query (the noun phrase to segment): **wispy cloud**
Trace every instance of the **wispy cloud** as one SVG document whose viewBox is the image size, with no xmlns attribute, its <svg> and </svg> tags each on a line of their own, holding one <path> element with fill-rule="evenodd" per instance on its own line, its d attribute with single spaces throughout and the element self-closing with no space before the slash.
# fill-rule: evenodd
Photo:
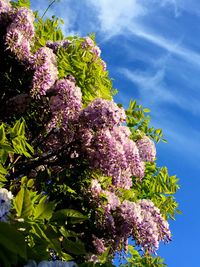
<svg viewBox="0 0 200 267">
<path fill-rule="evenodd" d="M 134 25 L 133 27 L 129 27 L 129 29 L 128 29 L 132 34 L 144 39 L 160 47 L 184 60 L 185 60 L 190 63 L 200 66 L 200 55 L 197 53 L 187 48 L 186 48 L 179 44 L 181 42 L 179 41 L 171 41 L 157 34 L 149 32 L 151 31 L 149 30 L 147 31 L 143 29 L 138 25 L 136 26 Z"/>
<path fill-rule="evenodd" d="M 163 84 L 165 72 L 164 69 L 159 69 L 156 73 L 136 71 L 131 71 L 128 69 L 124 68 L 119 68 L 118 71 L 140 88 L 139 93 L 141 97 L 145 101 L 147 97 L 151 103 L 157 102 L 155 103 L 162 102 L 176 102 L 176 100 L 172 94 L 168 91 L 166 89 Z"/>
<path fill-rule="evenodd" d="M 188 62 L 200 67 L 200 58 L 199 54 L 181 44 L 182 37 L 177 33 L 176 37 L 172 39 L 170 36 L 166 37 L 162 36 L 158 30 L 157 32 L 155 28 L 153 30 L 149 24 L 149 18 L 153 13 L 155 16 L 155 10 L 159 11 L 160 8 L 168 6 L 172 6 L 177 17 L 182 7 L 182 0 L 153 0 L 150 2 L 146 0 L 128 0 L 124 1 L 118 0 L 87 0 L 94 8 L 93 12 L 95 12 L 98 19 L 96 23 L 97 30 L 98 30 L 103 34 L 104 40 L 108 40 L 113 37 L 119 35 L 123 35 L 127 36 L 132 35 L 147 41 L 167 51 Z"/>
<path fill-rule="evenodd" d="M 124 29 L 134 20 L 140 17 L 145 15 L 147 11 L 145 7 L 146 6 L 141 5 L 138 0 L 128 0 L 124 1 L 118 0 L 102 0 L 98 1 L 94 0 L 88 0 L 95 8 L 100 25 L 100 30 L 105 33 L 109 35 L 109 37 L 111 37 L 118 34 L 121 34 Z"/>
<path fill-rule="evenodd" d="M 180 93 L 172 85 L 170 88 L 166 85 L 165 80 L 165 70 L 164 68 L 157 70 L 154 74 L 151 69 L 151 71 L 141 72 L 143 71 L 132 71 L 126 68 L 119 68 L 118 71 L 120 73 L 127 79 L 133 82 L 133 84 L 139 88 L 139 93 L 141 100 L 144 105 L 152 106 L 155 112 L 160 112 L 160 110 L 163 106 L 163 104 L 166 106 L 170 104 L 183 110 L 186 110 L 193 115 L 200 116 L 200 108 L 198 99 L 192 96 L 190 92 L 189 92 L 184 95 Z"/>
</svg>

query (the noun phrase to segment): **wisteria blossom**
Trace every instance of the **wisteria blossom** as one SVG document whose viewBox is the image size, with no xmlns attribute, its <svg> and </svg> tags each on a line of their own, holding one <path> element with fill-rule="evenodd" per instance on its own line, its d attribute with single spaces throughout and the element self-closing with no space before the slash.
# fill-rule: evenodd
<svg viewBox="0 0 200 267">
<path fill-rule="evenodd" d="M 58 77 L 57 63 L 55 53 L 54 55 L 53 50 L 47 47 L 43 47 L 39 49 L 38 50 L 32 58 L 32 66 L 35 70 L 33 78 L 32 85 L 31 94 L 34 96 L 39 96 L 46 95 L 46 93 L 54 84 Z"/>
<path fill-rule="evenodd" d="M 127 237 L 132 235 L 136 241 L 137 245 L 141 246 L 141 248 L 150 252 L 155 252 L 159 247 L 159 241 L 169 242 L 171 239 L 171 235 L 167 221 L 163 219 L 160 213 L 160 210 L 156 207 L 152 201 L 143 199 L 138 202 L 134 203 L 135 202 L 130 202 L 126 200 L 123 202 L 119 209 L 119 218 L 121 218 L 122 232 L 124 228 L 128 232 L 126 233 Z M 121 235 L 124 236 L 124 233 Z"/>
<path fill-rule="evenodd" d="M 156 154 L 156 150 L 154 142 L 148 137 L 146 136 L 141 139 L 139 139 L 136 143 L 137 146 L 139 150 L 140 158 L 144 161 L 151 162 L 155 160 Z"/>
<path fill-rule="evenodd" d="M 126 120 L 126 117 L 124 109 L 117 106 L 117 105 L 114 101 L 104 100 L 106 99 L 97 98 L 89 104 L 86 108 L 81 111 L 80 116 L 80 122 L 83 123 L 84 127 L 95 129 L 99 128 L 97 129 L 108 127 L 113 127 L 116 125 L 118 125 Z"/>
<path fill-rule="evenodd" d="M 96 254 L 103 254 L 101 253 L 105 252 L 106 248 L 104 244 L 104 239 L 102 238 L 98 238 L 95 236 L 93 236 L 93 240 L 92 242 L 96 252 L 98 253 Z"/>
<path fill-rule="evenodd" d="M 85 37 L 83 42 L 82 43 L 82 48 L 86 49 L 89 48 L 96 46 L 95 45 L 93 40 L 88 36 L 86 37 Z"/>
<path fill-rule="evenodd" d="M 6 13 L 10 11 L 11 9 L 11 5 L 9 0 L 0 0 L 0 21 L 1 19 L 1 13 Z"/>
<path fill-rule="evenodd" d="M 16 55 L 18 59 L 22 60 L 27 59 L 30 57 L 30 42 L 26 39 L 24 37 L 21 31 L 16 28 L 12 28 L 14 29 L 10 29 L 6 37 L 6 43 L 12 53 Z"/>
<path fill-rule="evenodd" d="M 4 188 L 0 188 L 0 221 L 7 221 L 7 215 L 8 215 L 11 208 L 11 201 L 13 197 L 12 193 L 6 189 Z"/>
<path fill-rule="evenodd" d="M 107 66 L 107 65 L 105 61 L 103 60 L 100 61 L 100 62 L 102 66 L 104 72 L 105 70 L 106 72 Z"/>
<path fill-rule="evenodd" d="M 52 42 L 54 41 L 48 41 L 46 44 L 46 46 L 50 48 L 56 53 L 60 47 L 64 48 L 68 48 L 69 44 L 71 44 L 71 41 L 66 39 L 67 40 L 63 40 Z"/>
<path fill-rule="evenodd" d="M 35 18 L 33 13 L 31 10 L 24 7 L 20 7 L 22 8 L 17 9 L 17 11 L 11 24 L 9 30 L 13 28 L 16 28 L 21 31 L 24 37 L 28 40 L 32 39 L 34 37 L 35 33 L 35 31 L 33 23 Z"/>
<path fill-rule="evenodd" d="M 53 89 L 55 93 L 55 95 L 51 97 L 50 104 L 50 109 L 52 114 L 52 118 L 49 124 L 48 128 L 50 129 L 56 127 L 60 127 L 67 128 L 70 121 L 76 120 L 78 116 L 82 106 L 82 94 L 80 88 L 76 86 L 74 78 L 70 76 L 69 78 L 63 79 L 57 81 Z"/>
<path fill-rule="evenodd" d="M 12 19 L 13 17 L 12 23 L 7 27 L 6 42 L 7 47 L 20 61 L 24 62 L 28 61 L 31 56 L 31 50 L 32 40 L 34 36 L 35 32 L 33 23 L 34 21 L 34 16 L 32 11 L 24 7 L 22 7 L 13 12 Z"/>
<path fill-rule="evenodd" d="M 155 253 L 158 248 L 161 241 L 168 242 L 171 240 L 171 235 L 168 222 L 163 218 L 159 210 L 151 200 L 143 199 L 136 202 L 132 202 L 128 200 L 125 200 L 121 203 L 116 193 L 106 190 L 101 189 L 100 184 L 94 179 L 91 185 L 92 201 L 97 204 L 97 207 L 101 207 L 104 211 L 104 215 L 98 218 L 98 215 L 96 225 L 105 232 L 104 238 L 93 237 L 93 244 L 97 253 L 102 253 L 106 246 L 112 245 L 112 250 L 117 251 L 121 245 L 126 251 L 128 238 L 133 237 L 137 245 L 145 251 L 152 253 Z M 107 201 L 103 201 L 99 198 L 102 194 L 107 197 Z M 99 190 L 93 190 L 97 188 Z"/>
<path fill-rule="evenodd" d="M 138 149 L 136 145 L 132 140 L 127 137 L 128 131 L 129 129 L 125 130 L 126 126 L 116 126 L 111 129 L 107 128 L 99 130 L 100 131 L 93 132 L 93 136 L 90 136 L 90 142 L 84 143 L 82 145 L 91 166 L 95 169 L 101 170 L 103 174 L 112 177 L 113 185 L 123 188 L 129 189 L 132 184 L 132 176 L 139 177 L 141 180 L 144 175 L 144 163 L 140 159 L 139 153 Z M 89 125 L 93 126 L 95 120 L 89 120 Z M 80 139 L 82 142 L 86 139 L 84 134 L 82 137 L 80 134 Z M 106 119 L 104 119 L 103 123 L 106 123 Z M 92 135 L 92 131 L 88 133 Z M 96 110 L 96 111 L 98 115 L 98 110 Z"/>
<path fill-rule="evenodd" d="M 98 199 L 100 195 L 101 192 L 102 194 L 102 191 L 101 184 L 95 179 L 94 178 L 91 182 L 90 189 L 93 198 L 97 198 Z"/>
<path fill-rule="evenodd" d="M 94 54 L 95 58 L 99 58 L 101 54 L 101 52 L 100 48 L 96 45 L 95 45 L 93 40 L 89 37 L 88 36 L 84 38 L 84 40 L 81 45 L 82 45 L 82 48 L 88 50 L 93 54 Z"/>
<path fill-rule="evenodd" d="M 120 200 L 118 196 L 113 192 L 106 190 L 102 191 L 102 193 L 106 196 L 107 200 L 107 202 L 105 206 L 106 212 L 114 211 L 115 210 L 119 207 L 120 203 Z"/>
</svg>

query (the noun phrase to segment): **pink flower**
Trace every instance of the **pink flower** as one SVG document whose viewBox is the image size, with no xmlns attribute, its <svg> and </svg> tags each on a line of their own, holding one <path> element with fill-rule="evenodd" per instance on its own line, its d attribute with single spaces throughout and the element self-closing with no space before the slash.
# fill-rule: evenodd
<svg viewBox="0 0 200 267">
<path fill-rule="evenodd" d="M 139 139 L 136 143 L 137 147 L 138 147 L 141 160 L 146 161 L 144 162 L 148 161 L 151 162 L 155 160 L 156 154 L 156 150 L 154 142 L 148 137 L 146 136 L 141 139 Z"/>
<path fill-rule="evenodd" d="M 52 50 L 51 49 L 46 47 L 43 47 L 39 49 L 38 50 L 32 58 L 31 61 L 32 65 L 35 70 L 34 77 L 33 75 L 32 87 L 31 92 L 33 96 L 37 96 L 46 95 L 46 92 L 53 86 L 55 82 L 58 77 L 58 72 L 57 68 L 56 57 Z"/>
</svg>

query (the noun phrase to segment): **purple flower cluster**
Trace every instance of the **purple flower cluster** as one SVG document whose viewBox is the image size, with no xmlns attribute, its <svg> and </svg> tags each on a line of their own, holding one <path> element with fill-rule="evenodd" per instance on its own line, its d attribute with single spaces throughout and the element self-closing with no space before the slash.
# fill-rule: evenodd
<svg viewBox="0 0 200 267">
<path fill-rule="evenodd" d="M 87 49 L 95 46 L 94 42 L 91 38 L 87 36 L 88 37 L 85 37 L 83 42 L 82 43 L 82 47 L 83 49 Z"/>
<path fill-rule="evenodd" d="M 56 53 L 60 47 L 67 48 L 68 48 L 69 44 L 71 44 L 71 41 L 66 39 L 67 40 L 63 40 L 52 42 L 54 41 L 48 41 L 46 44 L 46 46 L 50 48 Z"/>
<path fill-rule="evenodd" d="M 9 0 L 0 0 L 0 21 L 1 19 L 1 14 L 4 13 L 8 13 L 11 9 L 11 5 Z"/>
<path fill-rule="evenodd" d="M 91 185 L 89 191 L 91 192 L 91 196 L 94 201 L 98 203 L 99 203 L 99 205 L 103 207 L 106 212 L 109 213 L 112 211 L 116 210 L 119 206 L 120 204 L 120 200 L 119 198 L 114 191 L 115 190 L 103 190 L 100 183 L 95 179 L 94 178 L 91 182 Z M 106 198 L 106 203 L 100 201 L 101 196 L 105 196 L 103 197 Z"/>
<path fill-rule="evenodd" d="M 96 216 L 96 226 L 106 233 L 103 238 L 94 239 L 93 244 L 97 253 L 103 253 L 103 248 L 111 245 L 114 252 L 119 250 L 121 246 L 126 250 L 127 246 L 128 238 L 133 237 L 135 240 L 137 245 L 147 252 L 154 253 L 159 247 L 160 241 L 169 242 L 171 239 L 171 235 L 168 222 L 161 216 L 160 211 L 151 200 L 143 199 L 137 202 L 133 202 L 125 200 L 121 203 L 116 193 L 105 190 L 102 189 L 100 183 L 96 180 L 92 180 L 90 191 L 92 201 L 96 204 L 98 208 L 102 207 L 104 211 L 104 215 L 100 217 Z M 106 196 L 106 201 L 102 200 L 101 196 Z"/>
<path fill-rule="evenodd" d="M 103 60 L 101 60 L 101 63 L 103 71 L 106 71 L 107 67 L 106 62 Z"/>
<path fill-rule="evenodd" d="M 91 130 L 85 130 L 85 132 L 81 131 L 80 135 L 80 139 L 83 144 L 83 148 L 88 158 L 93 169 L 97 169 L 101 170 L 104 175 L 112 177 L 112 181 L 114 186 L 121 188 L 129 189 L 132 185 L 132 181 L 131 177 L 134 176 L 139 177 L 141 180 L 144 175 L 144 163 L 140 159 L 139 152 L 137 147 L 135 143 L 129 137 L 129 129 L 125 126 L 115 126 L 112 128 L 105 128 L 95 132 Z"/>
<path fill-rule="evenodd" d="M 140 157 L 143 161 L 150 162 L 151 162 L 155 160 L 156 152 L 155 144 L 154 143 L 149 137 L 146 136 L 141 139 L 139 139 L 136 143 L 139 150 Z"/>
<path fill-rule="evenodd" d="M 164 220 L 160 213 L 160 210 L 156 207 L 152 201 L 143 199 L 136 203 L 125 200 L 122 204 L 119 209 L 119 217 L 121 225 L 126 225 L 126 227 L 122 226 L 121 230 L 126 229 L 130 229 L 126 232 L 127 237 L 132 235 L 136 241 L 136 244 L 142 247 L 145 251 L 149 251 L 151 253 L 156 251 L 159 247 L 159 241 L 169 242 L 171 239 L 171 235 L 168 222 Z"/>
<path fill-rule="evenodd" d="M 34 30 L 34 26 L 33 24 L 34 20 L 34 16 L 31 10 L 28 9 L 24 7 L 15 10 L 12 15 L 12 22 L 7 29 L 6 40 L 6 44 L 8 48 L 17 58 L 23 62 L 25 62 L 30 58 L 31 54 L 31 46 L 35 31 Z"/>
<path fill-rule="evenodd" d="M 116 191 L 112 188 L 107 188 L 108 190 L 102 189 L 101 185 L 95 178 L 91 183 L 89 190 L 91 194 L 90 201 L 95 204 L 97 208 L 102 208 L 104 211 L 103 217 L 96 215 L 96 222 L 97 228 L 103 229 L 106 234 L 104 235 L 103 239 L 99 238 L 92 242 L 97 253 L 102 253 L 100 248 L 110 246 L 111 244 L 114 251 L 118 250 L 121 245 L 125 250 L 127 246 L 127 241 L 129 237 L 133 237 L 138 245 L 144 250 L 153 253 L 159 248 L 159 241 L 169 242 L 171 238 L 171 235 L 168 222 L 161 216 L 160 211 L 151 200 L 142 199 L 137 202 L 132 202 L 128 200 L 120 201 Z"/>
<path fill-rule="evenodd" d="M 102 238 L 98 238 L 95 236 L 93 236 L 93 240 L 92 242 L 97 254 L 103 254 L 101 253 L 105 252 L 106 248 L 104 244 L 104 239 Z"/>
<path fill-rule="evenodd" d="M 113 180 L 113 184 L 117 187 L 128 189 L 132 186 L 132 181 L 131 177 L 134 176 L 143 179 L 145 169 L 144 162 L 147 161 L 154 160 L 156 151 L 154 143 L 147 137 L 135 142 L 130 139 L 130 131 L 128 127 L 119 125 L 126 119 L 125 111 L 121 108 L 120 108 L 112 101 L 101 99 L 96 99 L 87 106 L 87 107 L 80 112 L 79 123 L 81 125 L 80 138 L 84 150 L 92 168 L 101 170 L 104 175 L 111 176 Z"/>
<path fill-rule="evenodd" d="M 80 88 L 76 86 L 73 77 L 69 77 L 68 79 L 64 79 L 58 80 L 53 88 L 53 89 L 56 94 L 56 95 L 51 97 L 50 102 L 50 109 L 52 114 L 52 118 L 48 126 L 49 130 L 56 127 L 60 128 L 62 126 L 65 130 L 68 126 L 69 121 L 73 121 L 77 119 L 82 106 L 82 94 Z"/>
<path fill-rule="evenodd" d="M 38 49 L 34 56 L 32 57 L 31 61 L 32 65 L 35 70 L 32 82 L 32 86 L 31 93 L 34 96 L 39 96 L 46 95 L 46 93 L 54 84 L 58 77 L 57 63 L 55 53 L 54 55 L 53 50 L 47 47 L 43 47 L 39 49 Z"/>
<path fill-rule="evenodd" d="M 93 40 L 89 37 L 85 37 L 84 40 L 81 45 L 83 49 L 88 50 L 93 54 L 95 58 L 99 58 L 101 54 L 101 51 L 99 47 L 95 45 Z"/>
<path fill-rule="evenodd" d="M 118 125 L 126 120 L 126 117 L 125 112 L 123 108 L 119 108 L 115 102 L 114 101 L 110 101 L 100 98 L 98 98 L 91 102 L 86 108 L 81 111 L 80 116 L 80 120 L 84 127 L 86 127 L 94 129 L 99 129 L 108 127 L 111 128 L 115 126 L 116 125 Z"/>
<path fill-rule="evenodd" d="M 92 194 L 92 198 L 97 199 L 99 199 L 100 195 L 102 192 L 102 188 L 100 183 L 95 179 L 94 178 L 91 182 L 90 190 Z"/>
</svg>

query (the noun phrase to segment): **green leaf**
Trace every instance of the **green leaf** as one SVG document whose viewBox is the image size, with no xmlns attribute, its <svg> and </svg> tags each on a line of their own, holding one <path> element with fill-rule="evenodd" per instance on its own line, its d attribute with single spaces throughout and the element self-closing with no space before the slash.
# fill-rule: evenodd
<svg viewBox="0 0 200 267">
<path fill-rule="evenodd" d="M 55 207 L 55 202 L 47 202 L 47 196 L 43 196 L 45 197 L 42 197 L 38 205 L 36 206 L 34 214 L 34 219 L 38 219 L 43 220 L 45 219 L 48 220 L 52 217 L 53 211 Z"/>
<path fill-rule="evenodd" d="M 99 258 L 101 262 L 102 263 L 106 263 L 110 250 L 110 245 L 99 257 Z"/>
<path fill-rule="evenodd" d="M 33 179 L 29 179 L 27 183 L 27 187 L 30 188 L 32 188 L 34 185 L 34 180 Z"/>
<path fill-rule="evenodd" d="M 25 218 L 29 216 L 33 213 L 33 207 L 30 196 L 30 193 L 28 189 L 24 187 L 21 187 L 20 191 L 19 191 L 14 200 L 14 205 L 16 209 L 18 216 L 21 217 Z"/>
<path fill-rule="evenodd" d="M 0 173 L 6 175 L 7 174 L 7 170 L 4 168 L 2 164 L 0 164 Z"/>
<path fill-rule="evenodd" d="M 51 221 L 54 221 L 58 223 L 63 223 L 64 225 L 66 221 L 73 224 L 78 223 L 79 223 L 88 219 L 87 217 L 78 211 L 70 209 L 61 209 L 63 210 L 59 210 L 54 213 L 51 219 Z"/>
<path fill-rule="evenodd" d="M 12 6 L 19 7 L 23 7 L 30 8 L 30 1 L 28 0 L 19 0 L 16 2 L 11 3 L 14 5 Z"/>
<path fill-rule="evenodd" d="M 64 229 L 66 228 L 62 226 L 60 229 L 60 233 L 66 238 L 73 237 L 77 237 L 77 234 L 74 232 L 70 230 Z"/>
<path fill-rule="evenodd" d="M 79 240 L 78 240 L 74 242 L 68 239 L 65 239 L 63 243 L 64 248 L 66 251 L 75 255 L 82 255 L 86 254 L 86 252 L 84 244 Z"/>
<path fill-rule="evenodd" d="M 17 120 L 10 132 L 10 135 L 11 139 L 12 139 L 19 135 L 18 132 L 19 134 L 19 129 L 21 124 L 21 120 Z"/>
<path fill-rule="evenodd" d="M 5 129 L 3 123 L 0 127 L 0 143 L 4 144 L 3 143 L 5 142 L 6 138 Z"/>
<path fill-rule="evenodd" d="M 26 244 L 24 238 L 24 236 L 12 226 L 10 224 L 2 222 L 0 222 L 0 245 L 13 253 L 17 254 L 21 257 L 25 259 L 27 258 L 26 251 Z"/>
<path fill-rule="evenodd" d="M 152 110 L 149 110 L 151 109 L 145 108 L 144 107 L 143 112 L 148 113 Z"/>
<path fill-rule="evenodd" d="M 73 260 L 73 257 L 70 255 L 66 253 L 62 252 L 61 253 L 62 260 L 68 261 Z"/>
</svg>

